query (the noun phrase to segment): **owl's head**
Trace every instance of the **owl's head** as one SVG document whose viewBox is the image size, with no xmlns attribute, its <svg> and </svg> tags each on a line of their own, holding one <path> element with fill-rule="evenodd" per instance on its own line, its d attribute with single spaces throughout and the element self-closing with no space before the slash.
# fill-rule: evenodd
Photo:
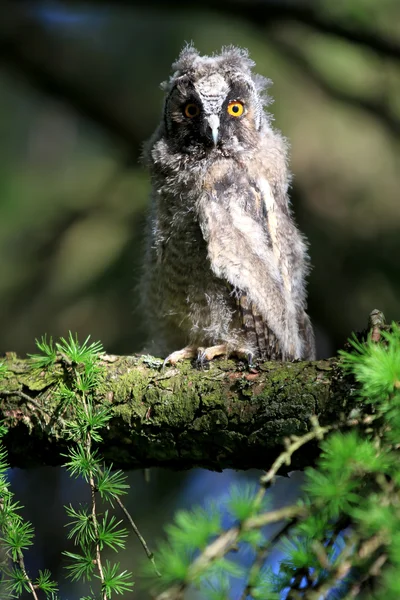
<svg viewBox="0 0 400 600">
<path fill-rule="evenodd" d="M 201 153 L 217 152 L 225 154 L 247 150 L 257 145 L 259 133 L 268 120 L 263 107 L 271 101 L 264 91 L 271 81 L 252 73 L 254 62 L 249 59 L 247 51 L 232 47 L 223 48 L 220 55 L 201 56 L 193 46 L 186 46 L 173 66 L 173 76 L 161 86 L 166 92 L 164 112 L 164 125 L 166 138 L 181 151 Z"/>
</svg>

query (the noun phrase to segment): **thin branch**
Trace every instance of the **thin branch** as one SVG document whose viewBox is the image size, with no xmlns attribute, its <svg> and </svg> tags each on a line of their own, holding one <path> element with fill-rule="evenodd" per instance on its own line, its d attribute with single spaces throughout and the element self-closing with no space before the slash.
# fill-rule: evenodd
<svg viewBox="0 0 400 600">
<path fill-rule="evenodd" d="M 308 517 L 309 511 L 305 506 L 295 505 L 272 511 L 262 512 L 246 519 L 237 526 L 232 527 L 224 532 L 205 548 L 201 554 L 190 565 L 184 587 L 197 579 L 207 568 L 212 562 L 224 556 L 236 547 L 242 533 L 256 529 L 260 530 L 269 524 L 283 520 L 289 520 L 288 524 L 258 552 L 252 571 L 260 570 L 274 540 L 281 536 L 296 520 Z M 268 473 L 260 478 L 260 487 L 254 501 L 254 511 L 259 509 L 266 490 L 266 484 L 272 481 L 275 475 L 284 464 L 288 464 L 293 454 L 301 447 L 316 438 L 321 439 L 328 429 L 319 427 L 318 421 L 314 418 L 312 435 L 307 434 L 293 441 L 275 462 Z M 182 588 L 172 587 L 161 595 L 157 600 L 179 600 Z M 243 591 L 242 599 L 250 593 L 251 587 L 250 582 Z"/>
<path fill-rule="evenodd" d="M 93 526 L 95 537 L 95 550 L 96 556 L 95 560 L 99 574 L 102 588 L 102 600 L 107 600 L 107 594 L 104 588 L 104 582 L 105 580 L 101 556 L 99 538 L 99 531 L 97 515 L 96 498 L 96 487 L 93 470 L 91 468 L 89 475 L 89 483 L 91 495 L 91 513 Z M 85 441 L 83 439 L 88 459 L 92 454 L 92 439 L 90 431 L 88 430 Z M 84 393 L 82 393 L 81 398 L 87 420 L 89 419 L 88 407 Z M 75 378 L 77 374 L 75 370 Z"/>
<path fill-rule="evenodd" d="M 263 546 L 261 546 L 257 549 L 255 558 L 249 572 L 248 580 L 242 593 L 239 600 L 246 600 L 249 596 L 252 597 L 253 584 L 250 582 L 257 577 L 261 570 L 268 556 L 270 549 L 270 543 L 269 541 Z M 291 525 L 291 522 L 288 523 Z"/>
<path fill-rule="evenodd" d="M 257 549 L 255 558 L 250 568 L 247 583 L 244 589 L 240 600 L 246 600 L 247 597 L 252 595 L 253 584 L 250 582 L 255 579 L 260 572 L 267 558 L 271 548 L 274 544 L 286 534 L 293 525 L 296 519 L 293 519 L 286 522 L 286 524 L 273 535 L 263 544 Z"/>
<path fill-rule="evenodd" d="M 303 589 L 303 598 L 306 600 L 326 600 L 331 594 L 333 589 L 344 580 L 355 567 L 363 566 L 367 565 L 367 575 L 371 575 L 371 569 L 379 569 L 384 562 L 380 557 L 387 554 L 383 552 L 386 540 L 380 533 L 363 541 L 358 534 L 352 533 L 350 537 L 335 564 L 330 567 L 328 577 L 321 580 L 319 584 L 313 584 L 311 589 Z"/>
<path fill-rule="evenodd" d="M 242 531 L 257 529 L 259 529 L 271 523 L 279 521 L 283 519 L 290 519 L 304 517 L 308 515 L 306 508 L 301 506 L 292 506 L 282 508 L 275 511 L 270 511 L 250 518 L 242 525 Z"/>
<path fill-rule="evenodd" d="M 378 555 L 378 556 L 368 569 L 366 573 L 362 576 L 360 580 L 351 585 L 349 592 L 343 600 L 348 600 L 352 599 L 357 598 L 366 586 L 369 583 L 380 575 L 382 568 L 388 560 L 388 553 L 383 553 Z"/>
<path fill-rule="evenodd" d="M 94 477 L 92 471 L 89 478 L 89 482 L 91 494 L 91 510 L 94 533 L 96 538 L 95 549 L 96 556 L 95 560 L 99 573 L 102 589 L 102 594 L 103 600 L 107 600 L 107 594 L 104 588 L 104 575 L 101 557 L 100 547 L 99 543 L 98 524 L 97 518 L 96 499 L 96 493 Z M 87 448 L 88 453 L 90 453 L 90 444 Z"/>
<path fill-rule="evenodd" d="M 153 552 L 151 552 L 144 538 L 140 532 L 132 517 L 118 496 L 116 496 L 115 499 L 116 503 L 118 504 L 125 515 L 131 526 L 134 532 L 138 538 L 144 549 L 147 556 L 151 562 L 157 575 L 161 577 L 161 573 L 158 570 L 155 561 Z"/>
<path fill-rule="evenodd" d="M 307 509 L 302 506 L 295 505 L 293 506 L 285 507 L 273 511 L 269 511 L 247 519 L 242 523 L 240 527 L 234 527 L 228 530 L 207 547 L 198 558 L 194 561 L 189 570 L 189 579 L 193 579 L 206 568 L 209 563 L 225 555 L 236 546 L 240 534 L 246 531 L 250 531 L 256 529 L 260 529 L 266 525 L 288 519 L 291 520 L 295 518 L 305 518 L 308 513 Z"/>
<path fill-rule="evenodd" d="M 183 584 L 179 587 L 173 586 L 158 596 L 156 600 L 177 600 L 181 597 L 182 593 L 190 583 L 198 578 L 200 574 L 204 572 L 211 563 L 224 556 L 236 547 L 241 533 L 254 529 L 258 529 L 266 525 L 288 519 L 292 520 L 296 518 L 304 518 L 309 513 L 304 507 L 295 505 L 260 514 L 256 517 L 252 517 L 246 520 L 239 526 L 233 527 L 227 530 L 214 541 L 206 547 L 204 551 L 195 559 L 188 569 L 187 580 L 187 584 Z"/>
<path fill-rule="evenodd" d="M 30 591 L 34 599 L 35 600 L 39 600 L 34 586 L 32 582 L 27 573 L 23 556 L 22 551 L 18 550 L 18 563 L 21 570 L 24 575 Z"/>
<path fill-rule="evenodd" d="M 27 573 L 23 555 L 22 551 L 18 548 L 17 554 L 18 558 L 17 562 L 21 571 L 23 574 L 30 591 L 34 599 L 35 600 L 39 600 L 34 586 L 30 578 Z M 4 508 L 4 495 L 0 500 L 0 513 Z M 7 520 L 2 524 L 7 528 Z M 13 559 L 12 558 L 12 562 L 16 562 Z"/>
<path fill-rule="evenodd" d="M 48 421 L 50 416 L 48 412 L 46 412 L 42 406 L 31 397 L 20 390 L 0 390 L 0 397 L 13 397 L 17 396 L 18 397 L 25 401 L 25 403 L 31 403 Z"/>
<path fill-rule="evenodd" d="M 192 582 L 197 580 L 215 560 L 223 557 L 236 547 L 243 533 L 252 530 L 260 530 L 268 524 L 284 520 L 290 521 L 276 535 L 259 549 L 249 575 L 249 579 L 240 599 L 245 599 L 252 591 L 251 576 L 260 571 L 273 543 L 283 535 L 296 522 L 309 516 L 309 508 L 299 504 L 272 511 L 264 512 L 247 518 L 237 526 L 232 527 L 221 534 L 203 550 L 190 566 L 184 583 L 180 587 L 173 586 L 158 596 L 157 600 L 177 600 L 181 598 L 183 592 Z M 330 592 L 336 580 L 344 578 L 348 573 L 352 564 L 350 557 L 354 552 L 354 545 L 358 539 L 355 533 L 351 533 L 352 538 L 336 563 L 331 568 L 326 553 L 326 548 L 316 543 L 314 550 L 323 568 L 328 570 L 329 577 L 316 586 L 314 579 L 309 579 L 309 596 L 306 588 L 301 588 L 302 597 L 314 600 L 325 598 L 324 594 Z M 255 497 L 254 506 L 255 512 L 259 509 L 266 490 L 266 484 L 271 483 L 281 467 L 290 463 L 294 453 L 308 443 L 316 439 L 321 440 L 328 431 L 332 430 L 335 426 L 321 427 L 314 416 L 313 421 L 313 431 L 287 443 L 287 449 L 280 455 L 266 474 L 260 478 L 260 488 Z M 369 558 L 384 541 L 376 536 L 369 540 L 363 541 L 358 553 L 362 561 Z M 301 571 L 296 574 L 297 585 L 302 585 L 304 577 L 308 578 L 308 572 Z M 292 582 L 290 597 L 296 598 L 296 584 Z M 354 426 L 360 423 L 353 419 L 350 423 Z M 315 590 L 319 591 L 314 595 Z"/>
<path fill-rule="evenodd" d="M 291 463 L 291 458 L 296 451 L 304 445 L 311 441 L 316 439 L 321 440 L 331 427 L 321 427 L 315 417 L 311 419 L 313 426 L 313 430 L 301 437 L 293 437 L 291 441 L 287 439 L 285 440 L 286 450 L 280 454 L 280 455 L 273 464 L 266 474 L 261 477 L 260 482 L 265 489 L 268 485 L 273 482 L 275 476 L 283 465 L 289 466 Z"/>
</svg>

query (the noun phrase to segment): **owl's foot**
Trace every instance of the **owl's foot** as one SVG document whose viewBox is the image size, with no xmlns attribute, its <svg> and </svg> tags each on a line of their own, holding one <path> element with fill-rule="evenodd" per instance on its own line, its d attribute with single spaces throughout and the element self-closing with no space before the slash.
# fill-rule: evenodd
<svg viewBox="0 0 400 600">
<path fill-rule="evenodd" d="M 240 359 L 247 361 L 250 367 L 252 365 L 253 355 L 252 353 L 245 349 L 232 349 L 226 344 L 213 345 L 215 346 L 205 347 L 187 346 L 180 350 L 173 352 L 167 356 L 163 363 L 163 369 L 169 364 L 173 366 L 186 359 L 192 359 L 197 358 L 197 361 L 201 366 L 217 357 L 224 356 L 227 358 L 230 356 L 234 356 Z"/>
<path fill-rule="evenodd" d="M 211 346 L 206 348 L 200 347 L 197 350 L 197 360 L 201 363 L 208 361 L 210 361 L 219 356 L 228 356 L 228 349 L 227 344 L 221 344 L 219 345 Z"/>
<path fill-rule="evenodd" d="M 230 351 L 230 356 L 234 356 L 237 358 L 246 362 L 249 368 L 252 368 L 254 365 L 253 360 L 254 362 L 254 353 L 246 349 L 239 348 L 234 350 Z"/>
<path fill-rule="evenodd" d="M 227 344 L 221 344 L 205 348 L 199 348 L 198 351 L 197 359 L 201 364 L 205 362 L 210 361 L 219 356 L 224 356 L 227 358 L 231 356 L 234 356 L 240 359 L 245 360 L 249 363 L 251 367 L 254 356 L 246 349 L 237 348 L 237 349 L 230 348 Z"/>
<path fill-rule="evenodd" d="M 167 364 L 175 365 L 179 362 L 188 359 L 192 359 L 196 357 L 198 353 L 197 347 L 191 346 L 187 346 L 180 350 L 173 352 L 167 356 L 163 363 L 163 369 Z"/>
</svg>

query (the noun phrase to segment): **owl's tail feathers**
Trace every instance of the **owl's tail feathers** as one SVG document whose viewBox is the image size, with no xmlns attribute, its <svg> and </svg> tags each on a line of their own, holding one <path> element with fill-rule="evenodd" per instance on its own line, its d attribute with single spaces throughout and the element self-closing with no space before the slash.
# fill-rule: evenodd
<svg viewBox="0 0 400 600">
<path fill-rule="evenodd" d="M 258 311 L 253 302 L 249 300 L 247 294 L 242 293 L 238 298 L 237 302 L 243 328 L 249 345 L 257 350 L 257 356 L 261 358 L 266 358 L 270 360 L 278 360 L 282 359 L 282 352 L 278 341 L 275 335 L 269 327 L 262 316 Z"/>
<path fill-rule="evenodd" d="M 299 330 L 302 341 L 302 360 L 315 360 L 316 356 L 314 333 L 312 325 L 309 317 L 303 310 L 298 319 Z"/>
</svg>

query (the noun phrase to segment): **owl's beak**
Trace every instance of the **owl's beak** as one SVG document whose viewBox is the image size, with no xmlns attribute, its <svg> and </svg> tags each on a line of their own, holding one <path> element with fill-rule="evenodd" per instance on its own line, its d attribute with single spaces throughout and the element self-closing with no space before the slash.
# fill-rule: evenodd
<svg viewBox="0 0 400 600">
<path fill-rule="evenodd" d="M 218 116 L 214 114 L 207 117 L 207 123 L 208 125 L 207 130 L 210 129 L 211 131 L 211 136 L 215 147 L 217 145 L 218 137 L 218 132 L 220 124 L 220 121 Z"/>
</svg>

